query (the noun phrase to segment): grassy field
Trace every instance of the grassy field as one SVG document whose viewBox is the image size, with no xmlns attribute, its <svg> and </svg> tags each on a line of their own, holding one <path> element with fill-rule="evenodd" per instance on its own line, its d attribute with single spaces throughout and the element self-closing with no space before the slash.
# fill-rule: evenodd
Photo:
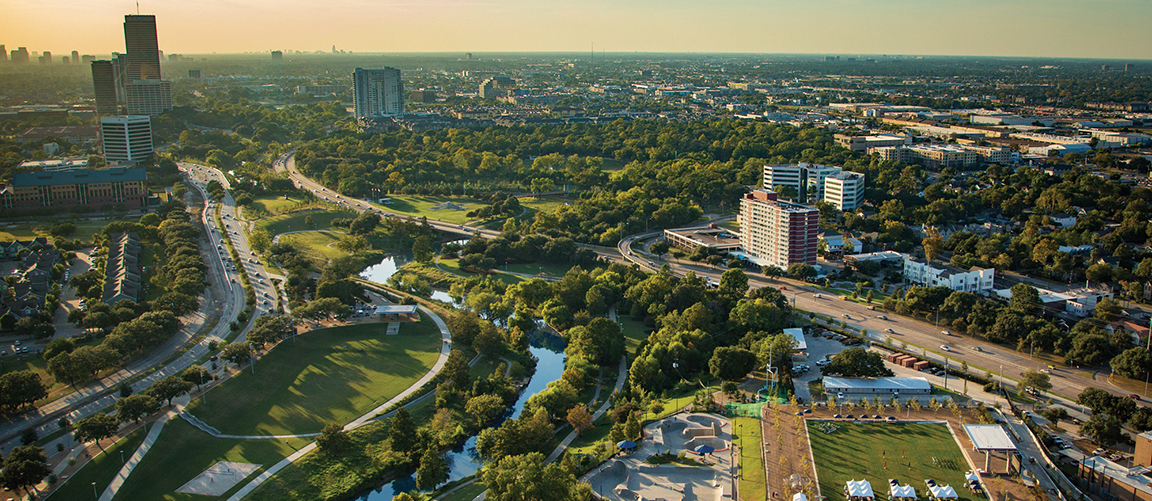
<svg viewBox="0 0 1152 501">
<path fill-rule="evenodd" d="M 281 242 L 292 243 L 319 267 L 323 266 L 329 259 L 347 255 L 347 253 L 334 247 L 334 244 L 347 234 L 330 230 L 323 231 L 313 231 L 283 235 L 280 240 Z"/>
<path fill-rule="evenodd" d="M 444 501 L 471 501 L 480 494 L 486 491 L 486 487 L 484 483 L 480 481 L 476 481 L 456 491 L 449 495 L 441 499 Z"/>
<path fill-rule="evenodd" d="M 643 321 L 634 320 L 627 314 L 621 316 L 618 311 L 618 318 L 622 325 L 625 338 L 626 348 L 626 353 L 633 355 L 639 344 L 648 338 L 646 333 L 649 328 L 645 325 Z"/>
<path fill-rule="evenodd" d="M 822 495 L 838 499 L 842 494 L 845 484 L 849 480 L 867 479 L 878 497 L 886 496 L 888 479 L 894 478 L 905 484 L 913 486 L 922 497 L 927 495 L 924 479 L 933 479 L 940 485 L 951 485 L 956 491 L 961 501 L 974 501 L 978 499 L 965 488 L 964 472 L 969 470 L 969 466 L 945 425 L 937 424 L 833 423 L 837 428 L 833 433 L 825 433 L 814 425 L 819 422 L 809 421 L 810 440 Z"/>
<path fill-rule="evenodd" d="M 257 362 L 254 375 L 246 369 L 207 395 L 208 402 L 199 399 L 188 408 L 192 413 L 225 434 L 244 435 L 280 435 L 318 432 L 327 423 L 346 423 L 379 405 L 408 387 L 427 372 L 438 357 L 441 335 L 430 319 L 424 318 L 420 323 L 403 325 L 400 336 L 384 336 L 384 323 L 361 324 L 313 331 L 292 342 L 282 343 Z"/>
<path fill-rule="evenodd" d="M 57 501 L 88 499 L 92 496 L 92 484 L 94 481 L 100 493 L 108 486 L 122 466 L 118 450 L 123 450 L 125 458 L 129 457 L 139 446 L 146 434 L 145 428 L 139 428 L 106 449 L 106 452 L 98 455 L 86 464 L 48 497 Z"/>
<path fill-rule="evenodd" d="M 530 219 L 540 212 L 547 213 L 552 213 L 559 207 L 571 202 L 571 199 L 555 196 L 548 197 L 529 197 L 518 199 L 522 206 L 528 209 L 521 215 L 517 215 L 517 220 L 525 220 Z"/>
<path fill-rule="evenodd" d="M 740 229 L 738 221 L 733 220 L 731 221 L 727 221 L 719 224 L 719 226 L 723 228 L 728 229 L 734 232 L 738 232 Z"/>
<path fill-rule="evenodd" d="M 278 214 L 290 208 L 303 202 L 303 198 L 290 196 L 286 198 L 283 196 L 275 197 L 263 197 L 254 199 L 250 207 L 255 213 L 261 213 Z"/>
<path fill-rule="evenodd" d="M 371 486 L 384 472 L 377 457 L 372 453 L 374 446 L 387 438 L 387 427 L 381 424 L 370 424 L 347 434 L 352 442 L 345 452 L 335 456 L 316 451 L 310 452 L 280 471 L 258 487 L 245 499 L 255 501 L 277 501 L 331 499 L 348 499 L 351 492 Z"/>
<path fill-rule="evenodd" d="M 386 205 L 380 204 L 372 204 L 387 211 L 411 215 L 415 217 L 426 217 L 431 220 L 437 220 L 459 224 L 464 224 L 471 220 L 465 214 L 470 211 L 489 204 L 480 200 L 464 197 L 418 196 L 391 196 L 391 203 Z M 465 208 L 462 210 L 438 209 L 432 207 L 446 202 L 450 202 Z"/>
<path fill-rule="evenodd" d="M 737 440 L 740 452 L 740 467 L 739 494 L 741 499 L 754 500 L 765 499 L 766 483 L 765 470 L 759 445 L 762 437 L 760 420 L 756 418 L 746 417 L 735 417 L 736 431 L 742 435 Z"/>
<path fill-rule="evenodd" d="M 205 496 L 176 493 L 175 490 L 220 460 L 262 465 L 261 471 L 273 465 L 299 448 L 305 446 L 312 439 L 268 440 L 235 440 L 214 438 L 179 418 L 174 418 L 168 422 L 155 443 L 115 496 L 114 500 L 156 500 L 193 501 L 204 500 Z M 230 491 L 236 491 L 247 482 L 242 482 Z M 82 496 L 59 499 L 87 499 Z"/>
<path fill-rule="evenodd" d="M 266 218 L 256 221 L 257 227 L 266 231 L 273 236 L 290 231 L 315 230 L 322 230 L 331 228 L 331 220 L 338 218 L 352 218 L 356 215 L 349 211 L 319 210 L 310 210 L 308 211 L 298 211 Z M 310 216 L 313 221 L 312 225 L 305 224 L 305 219 Z"/>
<path fill-rule="evenodd" d="M 439 261 L 439 268 L 447 272 L 464 277 L 468 277 L 475 274 L 459 268 L 459 259 L 447 259 L 441 258 Z M 493 270 L 496 278 L 510 285 L 528 280 L 522 277 L 505 273 L 501 273 L 497 270 Z"/>
</svg>

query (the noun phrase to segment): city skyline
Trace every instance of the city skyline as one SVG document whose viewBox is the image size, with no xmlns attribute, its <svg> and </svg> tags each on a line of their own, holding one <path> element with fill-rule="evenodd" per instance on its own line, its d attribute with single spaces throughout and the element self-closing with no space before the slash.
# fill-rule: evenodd
<svg viewBox="0 0 1152 501">
<path fill-rule="evenodd" d="M 1152 13 L 1152 3 L 1135 0 L 1084 1 L 1080 0 L 941 1 L 893 0 L 865 2 L 861 0 L 821 0 L 805 3 L 739 0 L 703 5 L 687 1 L 614 3 L 601 0 L 579 3 L 518 0 L 435 0 L 420 3 L 398 0 L 369 5 L 350 0 L 328 1 L 319 17 L 313 4 L 290 0 L 276 4 L 257 2 L 189 4 L 165 0 L 142 5 L 139 13 L 157 15 L 161 51 L 186 54 L 256 52 L 275 50 L 328 51 L 331 47 L 354 52 L 589 52 L 594 44 L 596 52 L 684 52 L 713 53 L 963 55 L 982 56 L 1152 59 L 1152 33 L 1140 26 Z M 45 2 L 13 1 L 0 25 L 7 46 L 64 54 L 73 51 L 101 54 L 124 50 L 119 28 L 125 14 L 135 14 L 135 5 L 114 3 L 74 5 L 56 0 Z M 56 8 L 67 9 L 71 16 L 54 18 L 52 31 L 31 20 Z"/>
</svg>

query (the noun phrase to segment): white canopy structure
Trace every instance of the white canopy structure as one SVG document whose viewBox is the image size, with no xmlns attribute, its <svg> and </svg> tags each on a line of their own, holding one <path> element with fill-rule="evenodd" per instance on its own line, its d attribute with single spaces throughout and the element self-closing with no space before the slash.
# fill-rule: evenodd
<svg viewBox="0 0 1152 501">
<path fill-rule="evenodd" d="M 967 481 L 974 482 L 978 482 L 979 480 L 979 476 L 974 473 L 975 472 L 969 471 L 965 473 L 965 477 Z"/>
<path fill-rule="evenodd" d="M 874 498 L 873 490 L 870 484 L 867 480 L 861 480 L 859 481 L 851 480 L 846 483 L 846 495 L 851 498 Z"/>
<path fill-rule="evenodd" d="M 793 495 L 792 501 L 807 501 L 807 498 L 805 494 L 801 492 L 798 492 Z"/>
<path fill-rule="evenodd" d="M 929 487 L 933 498 L 940 499 L 957 499 L 957 495 L 955 490 L 949 486 L 938 486 L 934 487 Z"/>
<path fill-rule="evenodd" d="M 901 486 L 893 484 L 890 488 L 890 497 L 895 498 L 907 498 L 916 499 L 916 495 L 915 490 L 912 486 L 908 485 Z"/>
</svg>

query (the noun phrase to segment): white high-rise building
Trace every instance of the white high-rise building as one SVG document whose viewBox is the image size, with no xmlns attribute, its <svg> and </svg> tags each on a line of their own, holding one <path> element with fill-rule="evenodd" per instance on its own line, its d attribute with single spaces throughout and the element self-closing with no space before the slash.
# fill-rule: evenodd
<svg viewBox="0 0 1152 501">
<path fill-rule="evenodd" d="M 153 152 L 153 143 L 150 116 L 116 116 L 100 117 L 100 134 L 105 160 L 109 164 L 133 164 L 149 158 Z"/>
<path fill-rule="evenodd" d="M 843 168 L 831 166 L 803 163 L 785 165 L 764 165 L 763 181 L 763 189 L 776 191 L 779 187 L 790 187 L 796 190 L 797 194 L 796 200 L 801 203 L 811 203 L 824 197 L 825 177 L 841 172 Z"/>
<path fill-rule="evenodd" d="M 404 111 L 404 91 L 400 69 L 386 68 L 376 70 L 367 70 L 360 68 L 356 68 L 353 74 L 355 110 L 356 118 L 402 115 Z"/>
<path fill-rule="evenodd" d="M 167 80 L 136 80 L 128 83 L 125 88 L 128 115 L 138 115 L 157 116 L 173 107 L 171 87 L 171 82 Z"/>
<path fill-rule="evenodd" d="M 777 200 L 777 193 L 757 189 L 741 198 L 739 218 L 741 248 L 751 260 L 761 265 L 774 265 L 784 269 L 795 263 L 816 264 L 817 255 L 819 211 L 812 207 Z"/>
<path fill-rule="evenodd" d="M 864 203 L 865 174 L 850 172 L 841 172 L 825 177 L 824 200 L 842 211 L 849 211 L 857 209 Z"/>
</svg>

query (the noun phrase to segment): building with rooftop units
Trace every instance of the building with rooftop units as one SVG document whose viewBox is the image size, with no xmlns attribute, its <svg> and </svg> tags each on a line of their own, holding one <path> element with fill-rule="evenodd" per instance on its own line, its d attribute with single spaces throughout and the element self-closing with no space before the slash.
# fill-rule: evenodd
<svg viewBox="0 0 1152 501">
<path fill-rule="evenodd" d="M 772 265 L 784 268 L 796 263 L 815 265 L 817 257 L 819 211 L 813 207 L 778 200 L 778 193 L 765 190 L 757 190 L 747 194 L 741 199 L 738 220 L 740 224 L 740 247 L 746 257 L 760 265 Z"/>
</svg>

